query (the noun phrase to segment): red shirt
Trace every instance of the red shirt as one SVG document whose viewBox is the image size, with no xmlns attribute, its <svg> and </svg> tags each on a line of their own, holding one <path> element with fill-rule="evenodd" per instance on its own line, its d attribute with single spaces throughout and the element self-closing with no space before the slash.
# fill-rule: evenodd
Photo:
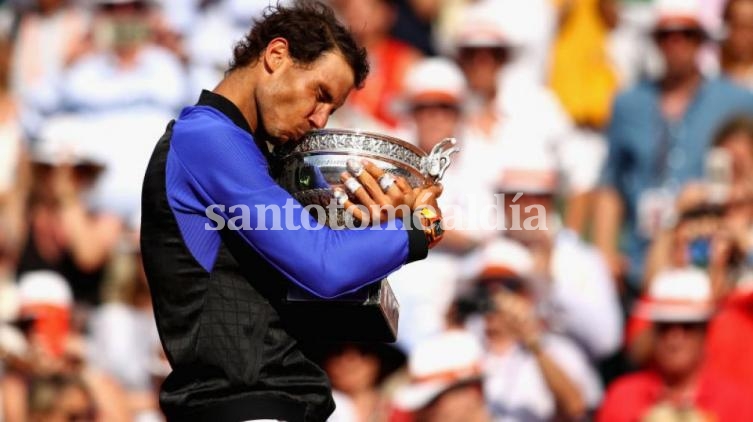
<svg viewBox="0 0 753 422">
<path fill-rule="evenodd" d="M 349 102 L 378 121 L 392 128 L 397 126 L 398 121 L 392 110 L 394 100 L 403 90 L 403 80 L 411 65 L 420 57 L 420 53 L 409 45 L 394 39 L 388 39 L 369 49 L 369 59 L 371 70 L 362 89 L 353 91 L 349 97 Z"/>
<path fill-rule="evenodd" d="M 753 294 L 742 295 L 734 294 L 727 299 L 719 312 L 711 322 L 707 339 L 707 366 L 712 370 L 748 390 L 749 397 L 753 400 Z"/>
<path fill-rule="evenodd" d="M 641 420 L 653 406 L 661 401 L 664 388 L 662 380 L 656 372 L 647 370 L 621 377 L 610 386 L 597 416 L 597 422 L 636 422 Z M 710 421 L 721 422 L 748 422 L 753 421 L 753 398 L 744 393 L 733 385 L 705 370 L 701 377 L 693 402 L 696 409 Z"/>
</svg>

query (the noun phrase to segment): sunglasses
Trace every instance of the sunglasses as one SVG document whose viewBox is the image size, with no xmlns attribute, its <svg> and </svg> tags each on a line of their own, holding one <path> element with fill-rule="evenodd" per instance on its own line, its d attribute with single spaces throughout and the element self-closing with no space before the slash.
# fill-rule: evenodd
<svg viewBox="0 0 753 422">
<path fill-rule="evenodd" d="M 506 277 L 485 277 L 479 280 L 479 285 L 483 286 L 482 289 L 486 292 L 490 292 L 502 289 L 512 293 L 521 294 L 528 292 L 527 284 L 525 280 L 519 277 L 510 276 Z"/>
<path fill-rule="evenodd" d="M 674 36 L 680 37 L 686 40 L 699 42 L 705 39 L 705 35 L 703 31 L 699 29 L 695 28 L 680 28 L 676 29 L 661 29 L 657 30 L 652 34 L 655 40 L 660 43 L 665 41 Z"/>
<path fill-rule="evenodd" d="M 97 413 L 95 409 L 90 408 L 85 410 L 75 411 L 70 411 L 65 413 L 64 417 L 67 422 L 91 422 L 96 421 L 97 417 Z"/>
<path fill-rule="evenodd" d="M 707 322 L 657 322 L 654 324 L 656 330 L 660 335 L 668 332 L 674 328 L 681 328 L 685 332 L 695 332 L 702 331 L 706 330 Z"/>
<path fill-rule="evenodd" d="M 123 11 L 128 10 L 139 11 L 143 11 L 148 9 L 148 5 L 146 1 L 140 1 L 136 0 L 131 2 L 121 3 L 105 3 L 100 5 L 99 9 L 105 12 Z"/>
<path fill-rule="evenodd" d="M 497 63 L 502 63 L 506 62 L 510 59 L 511 53 L 510 49 L 506 47 L 465 47 L 460 49 L 459 54 L 459 59 L 461 63 L 475 58 L 477 55 L 486 54 L 490 55 Z"/>
<path fill-rule="evenodd" d="M 456 112 L 460 110 L 457 104 L 437 102 L 435 103 L 423 103 L 415 104 L 412 108 L 413 114 L 428 110 L 439 109 L 443 111 L 447 111 Z"/>
</svg>

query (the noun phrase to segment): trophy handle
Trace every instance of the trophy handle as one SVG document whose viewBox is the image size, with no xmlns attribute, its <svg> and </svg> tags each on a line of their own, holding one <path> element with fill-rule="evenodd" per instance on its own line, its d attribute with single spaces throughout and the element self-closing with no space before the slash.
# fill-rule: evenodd
<svg viewBox="0 0 753 422">
<path fill-rule="evenodd" d="M 429 155 L 425 157 L 422 163 L 422 172 L 437 182 L 441 181 L 447 169 L 451 163 L 451 155 L 460 151 L 460 148 L 455 147 L 457 140 L 454 138 L 445 138 L 433 147 Z"/>
</svg>

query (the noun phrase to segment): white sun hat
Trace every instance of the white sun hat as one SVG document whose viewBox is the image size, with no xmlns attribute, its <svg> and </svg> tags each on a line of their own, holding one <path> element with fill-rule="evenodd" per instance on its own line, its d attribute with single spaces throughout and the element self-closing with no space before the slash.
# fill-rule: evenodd
<svg viewBox="0 0 753 422">
<path fill-rule="evenodd" d="M 648 293 L 645 298 L 639 301 L 634 311 L 637 316 L 656 322 L 702 322 L 711 319 L 715 311 L 710 279 L 705 271 L 691 267 L 663 271 L 656 275 L 651 282 Z"/>
<path fill-rule="evenodd" d="M 487 243 L 477 251 L 468 256 L 463 263 L 463 276 L 468 280 L 478 280 L 486 277 L 507 276 L 527 277 L 532 273 L 534 265 L 533 258 L 529 250 L 518 242 L 505 238 L 497 238 Z"/>
<path fill-rule="evenodd" d="M 501 47 L 515 47 L 515 43 L 511 37 L 509 31 L 505 31 L 506 25 L 504 19 L 506 14 L 501 6 L 498 2 L 488 1 L 484 1 L 470 5 L 465 9 L 461 18 L 458 31 L 455 37 L 455 48 L 464 48 Z"/>
<path fill-rule="evenodd" d="M 415 411 L 424 408 L 444 392 L 451 388 L 468 383 L 480 382 L 482 378 L 482 360 L 483 352 L 479 341 L 471 334 L 461 330 L 454 330 L 445 332 L 418 344 L 414 349 L 409 358 L 409 371 L 412 381 L 407 385 L 397 390 L 394 396 L 394 404 L 396 408 L 406 411 Z"/>
<path fill-rule="evenodd" d="M 670 29 L 675 28 L 697 27 L 705 32 L 707 29 L 704 23 L 702 6 L 700 0 L 658 0 L 655 5 L 654 12 L 654 28 Z"/>
<path fill-rule="evenodd" d="M 466 94 L 466 82 L 463 73 L 453 61 L 445 58 L 427 58 L 419 61 L 408 70 L 403 85 L 403 97 L 405 102 L 412 103 L 439 101 L 458 104 L 462 102 Z"/>
</svg>

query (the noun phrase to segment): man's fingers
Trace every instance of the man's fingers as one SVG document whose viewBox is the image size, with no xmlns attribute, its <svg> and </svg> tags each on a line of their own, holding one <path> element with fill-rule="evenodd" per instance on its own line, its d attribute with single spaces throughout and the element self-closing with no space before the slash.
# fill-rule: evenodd
<svg viewBox="0 0 753 422">
<path fill-rule="evenodd" d="M 396 184 L 403 194 L 404 195 L 409 195 L 412 193 L 412 189 L 403 176 L 396 176 Z"/>
<path fill-rule="evenodd" d="M 359 203 L 369 208 L 377 205 L 367 191 L 359 181 L 347 172 L 343 172 L 341 175 L 341 179 L 348 190 L 353 196 L 355 196 Z"/>
<path fill-rule="evenodd" d="M 435 197 L 438 198 L 442 195 L 443 191 L 443 187 L 444 188 L 442 184 L 438 182 L 439 183 L 436 183 L 429 188 L 433 190 L 435 194 Z"/>
<path fill-rule="evenodd" d="M 359 221 L 364 221 L 364 218 L 367 218 L 359 207 L 351 201 L 348 196 L 342 189 L 336 188 L 334 191 L 334 196 L 336 201 L 338 205 L 344 207 L 345 210 L 353 216 L 353 218 Z"/>
<path fill-rule="evenodd" d="M 381 174 L 382 171 L 372 164 L 368 162 L 363 163 L 354 159 L 352 159 L 347 161 L 347 167 L 351 174 L 357 178 L 360 183 L 364 186 L 371 198 L 376 202 L 383 205 L 388 205 L 390 201 L 386 194 L 380 188 L 375 178 L 367 169 L 371 168 L 376 174 Z"/>
<path fill-rule="evenodd" d="M 381 188 L 387 195 L 391 200 L 394 205 L 400 204 L 404 202 L 405 196 L 401 190 L 397 185 L 397 180 L 395 176 L 389 173 L 384 172 L 377 180 Z"/>
</svg>

